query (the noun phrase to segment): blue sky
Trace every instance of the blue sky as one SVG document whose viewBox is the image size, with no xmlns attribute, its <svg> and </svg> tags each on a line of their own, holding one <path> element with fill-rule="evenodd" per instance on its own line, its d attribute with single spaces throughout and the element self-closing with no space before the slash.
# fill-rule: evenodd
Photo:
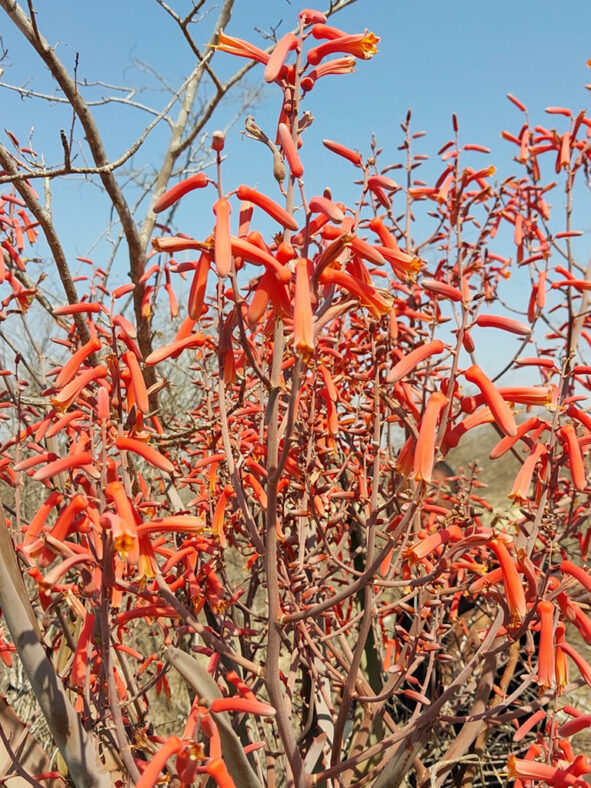
<svg viewBox="0 0 591 788">
<path fill-rule="evenodd" d="M 385 151 L 384 160 L 396 160 L 400 134 L 399 122 L 412 107 L 414 129 L 429 132 L 421 142 L 422 150 L 431 155 L 450 137 L 452 112 L 458 113 L 463 141 L 485 144 L 493 150 L 485 162 L 496 164 L 500 178 L 514 170 L 512 145 L 500 139 L 501 129 L 519 130 L 521 115 L 504 96 L 510 91 L 526 103 L 535 121 L 565 128 L 565 120 L 544 115 L 544 106 L 562 104 L 576 111 L 589 105 L 590 92 L 583 87 L 591 78 L 586 62 L 590 55 L 591 4 L 584 0 L 566 3 L 499 0 L 494 3 L 424 0 L 361 0 L 334 18 L 334 24 L 352 33 L 368 28 L 381 37 L 379 52 L 371 61 L 361 62 L 353 75 L 327 78 L 318 83 L 307 104 L 316 119 L 306 136 L 302 156 L 307 167 L 306 182 L 310 194 L 330 184 L 336 197 L 346 201 L 354 197 L 353 168 L 345 162 L 324 154 L 320 141 L 327 136 L 368 153 L 372 133 Z M 155 78 L 137 69 L 137 61 L 142 59 L 174 86 L 190 71 L 194 60 L 168 20 L 152 0 L 104 0 L 99 4 L 69 0 L 37 0 L 39 25 L 69 68 L 79 51 L 78 77 L 115 83 L 130 83 L 147 88 L 136 98 L 160 109 L 168 98 Z M 69 255 L 107 255 L 107 247 L 93 245 L 104 227 L 109 207 L 98 189 L 72 180 L 67 185 L 55 186 L 54 215 Z M 71 115 L 60 106 L 22 99 L 4 90 L 0 112 L 1 124 L 25 140 L 34 126 L 33 145 L 50 163 L 60 159 L 59 128 L 69 129 Z M 236 0 L 236 11 L 226 32 L 262 44 L 255 27 L 266 29 L 282 21 L 279 32 L 289 29 L 299 9 L 309 4 L 295 0 Z M 225 184 L 228 189 L 242 182 L 267 187 L 272 181 L 265 149 L 241 137 L 242 121 L 229 132 Z M 0 27 L 8 52 L 3 81 L 45 90 L 51 86 L 45 72 L 16 31 L 3 21 Z M 119 156 L 144 126 L 148 118 L 137 109 L 114 107 L 95 110 L 110 155 Z M 273 137 L 278 112 L 279 88 L 264 85 L 257 105 L 250 110 L 259 125 Z M 206 231 L 213 218 L 208 204 L 204 214 L 196 200 L 179 213 L 179 229 L 197 235 Z M 139 165 L 156 166 L 166 141 L 165 127 L 156 131 L 134 160 Z M 210 131 L 232 119 L 240 105 L 232 96 L 214 121 Z M 228 76 L 241 61 L 220 53 L 214 57 L 221 72 Z M 262 66 L 249 74 L 250 85 L 261 85 Z M 196 40 L 205 43 L 211 18 L 206 18 Z M 435 157 L 425 173 L 440 171 L 441 166 Z M 105 88 L 97 88 L 93 95 L 105 94 Z M 170 2 L 176 8 L 189 4 Z"/>
</svg>

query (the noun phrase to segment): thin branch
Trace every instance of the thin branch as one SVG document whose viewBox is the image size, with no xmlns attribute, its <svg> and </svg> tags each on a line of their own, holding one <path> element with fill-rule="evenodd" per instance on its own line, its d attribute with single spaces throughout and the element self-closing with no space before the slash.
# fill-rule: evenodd
<svg viewBox="0 0 591 788">
<path fill-rule="evenodd" d="M 14 184 L 16 189 L 39 224 L 44 233 L 55 262 L 69 304 L 76 304 L 79 300 L 64 251 L 55 228 L 47 211 L 43 209 L 27 184 L 22 180 L 16 180 Z M 17 173 L 12 157 L 6 148 L 0 142 L 0 166 L 11 176 Z M 89 341 L 90 335 L 83 315 L 75 315 L 74 317 L 81 340 L 85 343 Z"/>
<path fill-rule="evenodd" d="M 124 196 L 111 170 L 107 169 L 109 162 L 97 124 L 86 102 L 77 89 L 76 83 L 57 56 L 55 50 L 42 35 L 37 27 L 34 12 L 30 20 L 16 0 L 0 0 L 0 6 L 42 59 L 70 103 L 84 130 L 86 139 L 96 166 L 102 170 L 99 174 L 104 187 L 122 224 L 128 246 L 131 278 L 136 286 L 134 293 L 134 303 L 140 349 L 145 357 L 151 350 L 151 337 L 149 324 L 142 315 L 142 304 L 144 288 L 140 281 L 144 269 L 145 253 L 135 221 Z M 148 367 L 148 383 L 155 383 L 153 371 Z"/>
<path fill-rule="evenodd" d="M 92 175 L 100 175 L 113 172 L 124 164 L 135 154 L 158 123 L 166 116 L 186 87 L 193 76 L 189 76 L 183 83 L 165 107 L 161 110 L 127 151 L 122 154 L 119 158 L 100 167 L 68 167 L 65 163 L 62 167 L 23 172 L 12 175 L 0 176 L 0 184 L 7 182 L 12 183 L 18 180 L 28 180 L 42 178 L 54 178 L 59 176 L 71 174 Z M 210 53 L 206 57 L 211 57 Z"/>
</svg>

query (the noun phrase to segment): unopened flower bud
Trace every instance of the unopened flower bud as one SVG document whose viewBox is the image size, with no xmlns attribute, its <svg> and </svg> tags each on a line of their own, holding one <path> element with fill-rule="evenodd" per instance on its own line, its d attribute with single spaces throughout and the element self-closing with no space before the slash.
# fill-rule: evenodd
<svg viewBox="0 0 591 788">
<path fill-rule="evenodd" d="M 225 141 L 225 132 L 218 130 L 213 132 L 212 136 L 212 140 L 211 147 L 215 152 L 220 152 L 224 149 Z"/>
<path fill-rule="evenodd" d="M 275 150 L 273 154 L 273 174 L 275 179 L 280 183 L 284 182 L 286 175 L 286 169 L 281 154 L 278 150 Z"/>
</svg>

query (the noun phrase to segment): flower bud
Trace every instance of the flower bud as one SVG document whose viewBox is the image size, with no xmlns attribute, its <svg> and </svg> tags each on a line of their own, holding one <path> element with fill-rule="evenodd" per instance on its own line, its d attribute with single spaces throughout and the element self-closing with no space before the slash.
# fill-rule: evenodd
<svg viewBox="0 0 591 788">
<path fill-rule="evenodd" d="M 225 132 L 218 130 L 213 132 L 212 136 L 212 140 L 211 147 L 213 151 L 220 152 L 224 149 L 225 143 Z"/>
</svg>

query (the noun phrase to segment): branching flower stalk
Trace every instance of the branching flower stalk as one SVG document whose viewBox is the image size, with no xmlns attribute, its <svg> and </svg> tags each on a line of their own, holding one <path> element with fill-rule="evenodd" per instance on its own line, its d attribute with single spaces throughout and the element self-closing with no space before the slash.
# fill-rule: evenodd
<svg viewBox="0 0 591 788">
<path fill-rule="evenodd" d="M 7 667 L 21 659 L 72 781 L 78 784 L 198 785 L 206 779 L 224 788 L 339 786 L 474 785 L 498 778 L 499 763 L 517 780 L 583 786 L 591 765 L 573 737 L 591 722 L 575 705 L 580 684 L 591 685 L 589 596 L 591 389 L 589 291 L 574 212 L 578 182 L 590 173 L 591 118 L 551 106 L 558 129 L 532 124 L 521 101 L 508 96 L 525 121 L 517 133 L 503 132 L 520 174 L 497 182 L 484 145 L 463 142 L 455 115 L 436 178 L 420 181 L 422 135 L 405 118 L 400 160 L 389 161 L 373 139 L 367 157 L 347 146 L 346 130 L 314 146 L 305 97 L 374 57 L 380 39 L 368 31 L 351 34 L 329 25 L 323 12 L 304 8 L 296 26 L 266 49 L 225 32 L 232 4 L 226 3 L 212 39 L 216 58 L 231 55 L 260 70 L 279 100 L 277 128 L 263 129 L 249 116 L 245 141 L 271 165 L 255 186 L 235 183 L 222 131 L 211 136 L 217 171 L 183 173 L 171 187 L 167 182 L 201 120 L 190 120 L 199 82 L 207 73 L 220 96 L 225 88 L 191 37 L 191 18 L 160 2 L 200 61 L 179 105 L 173 143 L 151 197 L 152 215 L 124 241 L 139 266 L 126 284 L 112 288 L 107 263 L 83 257 L 87 278 L 75 281 L 52 223 L 27 182 L 27 149 L 13 132 L 0 151 L 3 182 L 15 181 L 0 198 L 0 318 L 7 341 L 0 371 L 0 470 L 6 513 L 0 658 Z M 48 239 L 68 303 L 53 304 L 29 273 L 40 232 Z M 312 194 L 310 164 L 326 156 L 349 171 L 359 191 L 346 200 L 329 187 Z M 59 62 L 46 48 L 35 18 L 7 0 L 0 3 L 62 80 Z M 483 488 L 480 466 L 496 468 L 510 457 L 514 462 L 503 505 Z M 175 225 L 180 201 L 210 217 L 210 228 L 197 238 Z M 115 207 L 127 196 L 95 145 L 95 159 Z M 51 346 L 40 344 L 32 324 L 40 308 L 52 312 Z M 557 180 L 567 191 L 567 214 L 558 217 L 548 201 Z M 526 266 L 531 294 L 510 287 L 515 271 Z M 485 332 L 503 349 L 492 359 L 483 352 Z M 165 726 L 158 714 L 159 696 L 176 712 Z M 157 220 L 163 234 L 152 239 L 149 267 L 143 258 Z M 33 782 L 35 769 L 26 761 L 18 771 Z M 126 317 L 125 298 L 134 298 L 135 316 Z"/>
</svg>

